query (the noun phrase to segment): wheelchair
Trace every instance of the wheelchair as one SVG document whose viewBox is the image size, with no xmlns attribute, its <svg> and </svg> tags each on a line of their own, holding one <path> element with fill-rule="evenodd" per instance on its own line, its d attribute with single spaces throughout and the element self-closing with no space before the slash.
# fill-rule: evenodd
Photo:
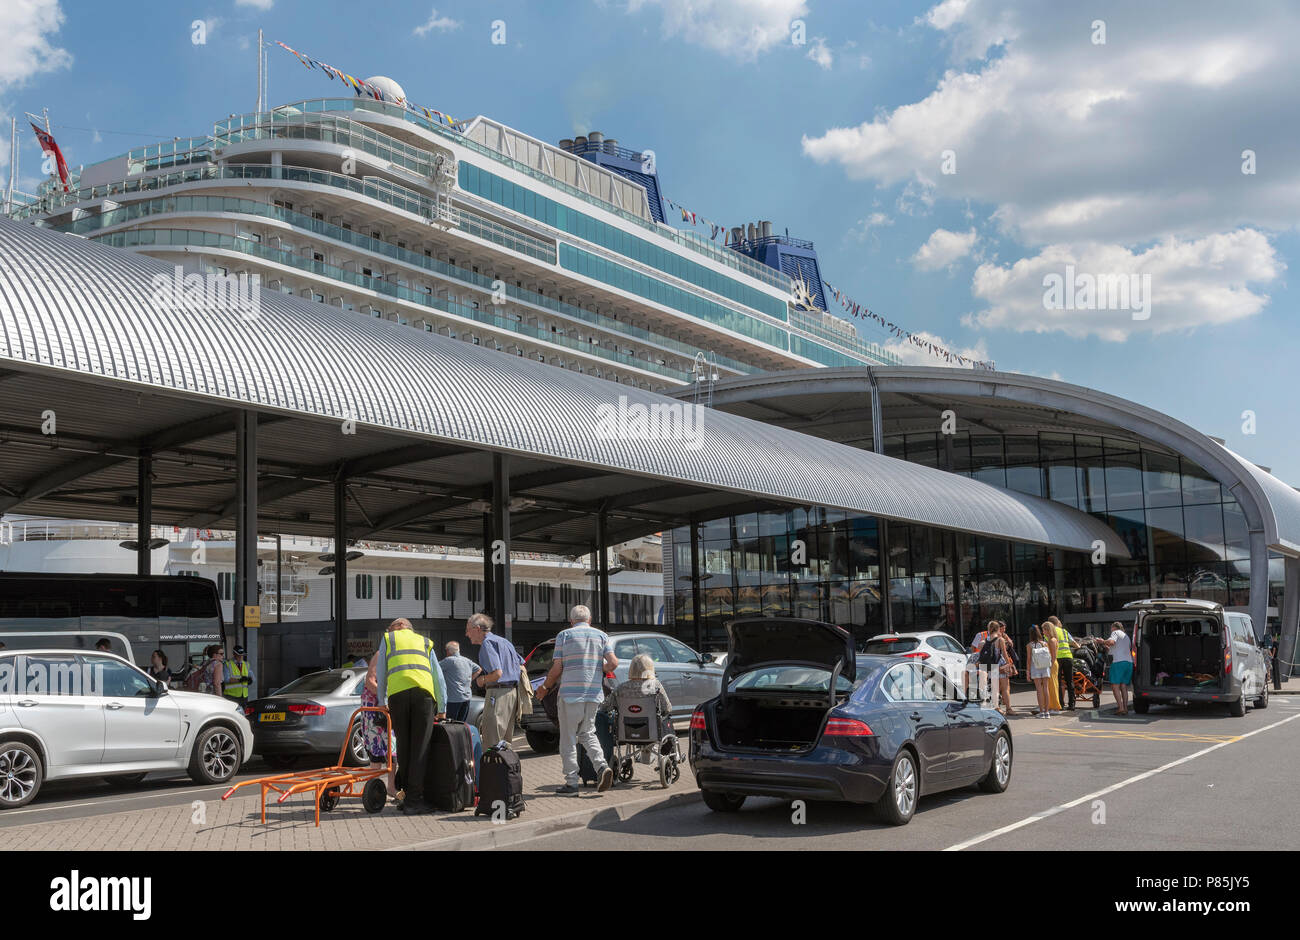
<svg viewBox="0 0 1300 940">
<path fill-rule="evenodd" d="M 656 696 L 620 693 L 617 713 L 614 717 L 614 751 L 611 763 L 620 782 L 631 782 L 637 762 L 655 766 L 661 787 L 667 788 L 678 780 L 683 756 L 669 716 L 662 716 L 657 713 Z"/>
</svg>

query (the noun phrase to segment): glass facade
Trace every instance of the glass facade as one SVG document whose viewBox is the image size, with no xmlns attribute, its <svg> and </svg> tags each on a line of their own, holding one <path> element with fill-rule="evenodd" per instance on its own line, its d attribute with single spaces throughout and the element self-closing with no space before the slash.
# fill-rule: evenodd
<svg viewBox="0 0 1300 940">
<path fill-rule="evenodd" d="M 459 165 L 459 183 L 462 189 L 592 243 L 616 252 L 662 272 L 781 320 L 787 317 L 786 300 L 742 283 L 623 230 L 462 161 Z"/>
<path fill-rule="evenodd" d="M 947 436 L 932 432 L 886 438 L 887 454 L 1074 506 L 1107 523 L 1122 537 L 1132 557 L 1094 566 L 1087 554 L 1052 550 L 913 525 L 890 523 L 885 546 L 876 519 L 820 509 L 750 513 L 700 525 L 700 634 L 705 647 L 725 646 L 724 622 L 742 616 L 799 616 L 841 624 L 862 641 L 884 630 L 883 605 L 888 597 L 894 630 L 946 630 L 966 642 L 990 619 L 1004 620 L 1019 642 L 1051 613 L 1063 617 L 1074 633 L 1099 633 L 1128 601 L 1155 596 L 1196 597 L 1243 609 L 1249 604 L 1249 555 L 1245 517 L 1234 499 L 1202 468 L 1185 458 L 1125 440 L 1070 434 L 1005 435 L 965 433 Z M 696 628 L 691 578 L 690 529 L 672 531 L 672 606 L 677 634 L 694 643 Z M 1268 604 L 1281 608 L 1281 566 L 1277 564 Z"/>
</svg>

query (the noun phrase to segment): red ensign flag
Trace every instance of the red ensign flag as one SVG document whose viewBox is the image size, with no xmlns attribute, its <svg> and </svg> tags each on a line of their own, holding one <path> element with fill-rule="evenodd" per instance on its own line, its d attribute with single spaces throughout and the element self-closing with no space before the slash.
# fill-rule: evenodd
<svg viewBox="0 0 1300 940">
<path fill-rule="evenodd" d="M 52 136 L 34 123 L 31 124 L 44 154 L 53 154 L 56 160 L 58 173 L 66 193 L 68 190 L 68 168 L 60 149 Z"/>
</svg>

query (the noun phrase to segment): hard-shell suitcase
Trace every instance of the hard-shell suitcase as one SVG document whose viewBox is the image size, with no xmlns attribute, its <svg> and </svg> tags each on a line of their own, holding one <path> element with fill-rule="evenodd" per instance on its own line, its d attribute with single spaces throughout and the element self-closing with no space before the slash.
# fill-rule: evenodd
<svg viewBox="0 0 1300 940">
<path fill-rule="evenodd" d="M 479 798 L 474 815 L 491 815 L 503 805 L 507 819 L 516 818 L 524 809 L 522 771 L 519 757 L 507 744 L 501 743 L 484 751 L 480 776 Z"/>
<path fill-rule="evenodd" d="M 425 800 L 442 809 L 454 812 L 460 812 L 474 804 L 474 789 L 473 738 L 470 727 L 466 723 L 455 721 L 434 722 L 426 767 L 424 794 Z"/>
</svg>

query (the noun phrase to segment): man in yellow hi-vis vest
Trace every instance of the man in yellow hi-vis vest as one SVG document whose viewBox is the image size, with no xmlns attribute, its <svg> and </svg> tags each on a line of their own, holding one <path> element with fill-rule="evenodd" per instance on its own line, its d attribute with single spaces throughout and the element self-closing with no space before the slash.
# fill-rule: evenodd
<svg viewBox="0 0 1300 940">
<path fill-rule="evenodd" d="M 250 686 L 253 681 L 246 658 L 246 649 L 242 646 L 234 646 L 232 658 L 224 663 L 223 689 L 223 696 L 241 706 L 247 704 Z"/>
<path fill-rule="evenodd" d="M 1060 684 L 1060 701 L 1064 707 L 1068 701 L 1067 710 L 1072 711 L 1076 710 L 1076 697 L 1074 683 L 1074 664 L 1073 651 L 1081 645 L 1069 633 L 1057 617 L 1053 615 L 1047 620 L 1054 629 L 1058 645 L 1057 650 L 1058 680 Z"/>
<path fill-rule="evenodd" d="M 432 641 L 414 631 L 409 620 L 399 617 L 391 623 L 377 651 L 376 679 L 378 703 L 388 707 L 396 740 L 397 768 L 395 781 L 399 792 L 406 791 L 401 810 L 407 815 L 432 811 L 433 807 L 425 801 L 423 787 L 433 721 L 444 719 L 447 699 L 445 684 Z"/>
</svg>

